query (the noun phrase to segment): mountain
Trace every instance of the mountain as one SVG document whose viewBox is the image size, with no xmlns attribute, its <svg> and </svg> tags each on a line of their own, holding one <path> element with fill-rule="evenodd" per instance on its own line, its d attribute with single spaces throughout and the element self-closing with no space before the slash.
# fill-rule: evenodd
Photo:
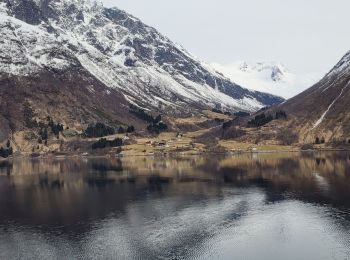
<svg viewBox="0 0 350 260">
<path fill-rule="evenodd" d="M 289 123 L 289 127 L 298 130 L 303 141 L 314 141 L 316 137 L 325 138 L 325 142 L 339 141 L 343 141 L 350 137 L 350 53 L 349 51 L 327 75 L 313 86 L 305 91 L 282 104 L 276 107 L 277 110 L 285 110 L 290 118 Z"/>
<path fill-rule="evenodd" d="M 272 62 L 264 62 L 248 63 L 244 61 L 242 62 L 236 62 L 224 65 L 217 63 L 210 64 L 217 70 L 222 73 L 236 83 L 242 86 L 248 87 L 252 89 L 285 96 L 285 98 L 289 98 L 298 94 L 319 80 L 319 75 L 308 74 L 308 75 L 295 74 L 280 63 Z"/>
<path fill-rule="evenodd" d="M 197 60 L 180 46 L 175 44 L 154 29 L 144 24 L 136 18 L 116 8 L 105 8 L 97 2 L 85 0 L 6 0 L 1 3 L 1 15 L 0 22 L 2 34 L 0 72 L 20 76 L 39 74 L 44 71 L 49 71 L 53 73 L 61 73 L 74 67 L 85 71 L 110 89 L 116 89 L 124 95 L 128 102 L 151 108 L 165 107 L 169 110 L 176 111 L 181 110 L 191 111 L 193 107 L 200 108 L 219 105 L 235 110 L 245 110 L 252 111 L 262 106 L 280 103 L 282 99 L 272 95 L 245 89 L 235 84 L 203 63 Z"/>
</svg>

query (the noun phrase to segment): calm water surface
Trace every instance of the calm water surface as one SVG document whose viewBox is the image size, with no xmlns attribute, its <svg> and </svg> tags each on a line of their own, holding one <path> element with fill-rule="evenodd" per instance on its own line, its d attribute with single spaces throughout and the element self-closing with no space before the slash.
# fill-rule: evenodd
<svg viewBox="0 0 350 260">
<path fill-rule="evenodd" d="M 346 153 L 278 154 L 244 155 L 224 157 L 157 158 L 16 160 L 12 162 L 0 162 L 0 259 L 196 259 L 350 259 L 350 155 Z"/>
</svg>

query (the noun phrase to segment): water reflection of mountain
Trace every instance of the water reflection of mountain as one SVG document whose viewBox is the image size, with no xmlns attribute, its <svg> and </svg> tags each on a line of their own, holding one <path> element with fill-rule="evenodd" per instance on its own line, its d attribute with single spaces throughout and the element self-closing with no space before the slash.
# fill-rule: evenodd
<svg viewBox="0 0 350 260">
<path fill-rule="evenodd" d="M 276 199 L 275 195 L 282 196 L 281 199 L 286 198 L 293 198 L 311 202 L 323 204 L 327 203 L 341 207 L 343 206 L 350 207 L 350 156 L 346 153 L 326 153 L 313 155 L 309 154 L 299 155 L 282 154 L 273 156 L 265 155 L 258 156 L 257 158 L 249 157 L 248 155 L 240 157 L 233 157 L 227 158 L 220 162 L 220 171 L 223 175 L 225 180 L 234 184 L 247 187 L 255 185 L 264 189 L 268 195 L 273 195 L 272 202 Z"/>
<path fill-rule="evenodd" d="M 1 181 L 1 197 L 7 197 L 16 207 L 15 213 L 11 210 L 7 214 L 37 214 L 38 222 L 51 217 L 56 218 L 61 215 L 67 221 L 76 215 L 90 217 L 102 216 L 111 212 L 125 209 L 129 201 L 142 200 L 150 194 L 154 196 L 167 196 L 220 197 L 222 186 L 245 188 L 257 187 L 263 190 L 266 196 L 266 203 L 287 199 L 296 199 L 321 204 L 328 203 L 335 206 L 350 206 L 350 156 L 345 153 L 326 153 L 317 155 L 309 154 L 302 155 L 294 154 L 270 154 L 253 155 L 249 154 L 230 157 L 211 157 L 167 158 L 157 159 L 151 158 L 101 159 L 103 158 L 84 160 L 79 159 L 65 160 L 23 160 L 11 162 L 4 162 L 0 165 Z"/>
<path fill-rule="evenodd" d="M 21 160 L 0 164 L 0 227 L 12 223 L 45 232 L 52 232 L 53 227 L 67 236 L 92 237 L 90 243 L 102 240 L 106 243 L 122 244 L 126 247 L 132 245 L 132 249 L 127 255 L 147 259 L 151 259 L 160 254 L 165 258 L 180 258 L 195 257 L 199 248 L 205 248 L 206 244 L 228 228 L 238 227 L 253 215 L 280 204 L 291 202 L 299 202 L 320 207 L 327 207 L 327 214 L 342 232 L 348 232 L 350 200 L 350 156 L 346 153 L 314 154 L 246 154 L 238 156 L 222 157 L 156 158 L 149 157 L 114 159 L 97 158 L 93 159 L 45 160 Z M 87 255 L 107 252 L 93 252 L 85 248 Z M 79 248 L 82 242 L 68 242 Z"/>
</svg>

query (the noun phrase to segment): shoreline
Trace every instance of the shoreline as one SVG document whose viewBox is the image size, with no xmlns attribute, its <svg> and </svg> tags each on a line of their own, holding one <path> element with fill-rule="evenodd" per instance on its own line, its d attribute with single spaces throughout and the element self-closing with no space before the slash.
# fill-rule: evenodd
<svg viewBox="0 0 350 260">
<path fill-rule="evenodd" d="M 114 154 L 107 153 L 99 155 L 95 155 L 91 154 L 85 155 L 82 153 L 66 154 L 62 154 L 65 152 L 60 152 L 60 155 L 56 155 L 51 153 L 47 153 L 38 155 L 28 154 L 23 154 L 7 157 L 9 158 L 0 158 L 0 162 L 2 161 L 6 161 L 22 159 L 57 159 L 84 158 L 88 159 L 97 158 L 119 158 L 142 157 L 172 157 L 195 156 L 205 156 L 209 155 L 226 156 L 231 156 L 245 154 L 265 154 L 288 153 L 304 153 L 327 152 L 350 152 L 350 149 L 340 148 L 329 148 L 325 149 L 298 150 L 297 149 L 291 150 L 275 150 L 239 151 L 216 151 L 194 152 L 170 152 L 147 154 L 131 154 Z"/>
</svg>

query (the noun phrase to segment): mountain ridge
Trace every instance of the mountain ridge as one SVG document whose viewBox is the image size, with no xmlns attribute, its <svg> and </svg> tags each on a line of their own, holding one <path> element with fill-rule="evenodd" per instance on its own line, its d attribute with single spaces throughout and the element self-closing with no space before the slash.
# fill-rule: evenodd
<svg viewBox="0 0 350 260">
<path fill-rule="evenodd" d="M 78 0 L 49 0 L 37 1 L 27 0 L 23 1 L 7 0 L 2 5 L 2 23 L 11 22 L 15 28 L 15 34 L 11 41 L 21 41 L 22 45 L 18 50 L 4 50 L 3 53 L 16 51 L 20 53 L 22 46 L 28 50 L 26 56 L 31 66 L 19 66 L 18 73 L 23 74 L 33 73 L 40 70 L 39 66 L 52 69 L 56 72 L 71 66 L 82 66 L 91 74 L 110 88 L 119 88 L 130 102 L 144 101 L 137 105 L 156 108 L 160 106 L 167 106 L 175 110 L 185 106 L 189 103 L 195 103 L 200 107 L 204 107 L 221 105 L 235 110 L 244 110 L 253 111 L 265 105 L 280 103 L 283 99 L 272 95 L 255 91 L 250 91 L 235 84 L 223 76 L 212 71 L 208 71 L 207 67 L 153 28 L 146 25 L 136 18 L 116 8 L 105 8 L 100 4 L 94 1 Z M 12 74 L 15 70 L 13 63 L 22 64 L 13 57 L 6 57 L 15 60 L 5 72 Z M 36 46 L 42 46 L 41 50 L 36 50 Z M 9 34 L 12 28 L 7 28 Z M 28 45 L 28 41 L 34 43 Z"/>
<path fill-rule="evenodd" d="M 290 125 L 299 131 L 303 142 L 312 142 L 316 137 L 323 138 L 329 142 L 344 140 L 350 137 L 350 108 L 349 104 L 350 96 L 350 51 L 343 56 L 343 57 L 321 80 L 308 89 L 296 96 L 279 105 L 274 108 L 284 110 L 291 115 Z"/>
</svg>

